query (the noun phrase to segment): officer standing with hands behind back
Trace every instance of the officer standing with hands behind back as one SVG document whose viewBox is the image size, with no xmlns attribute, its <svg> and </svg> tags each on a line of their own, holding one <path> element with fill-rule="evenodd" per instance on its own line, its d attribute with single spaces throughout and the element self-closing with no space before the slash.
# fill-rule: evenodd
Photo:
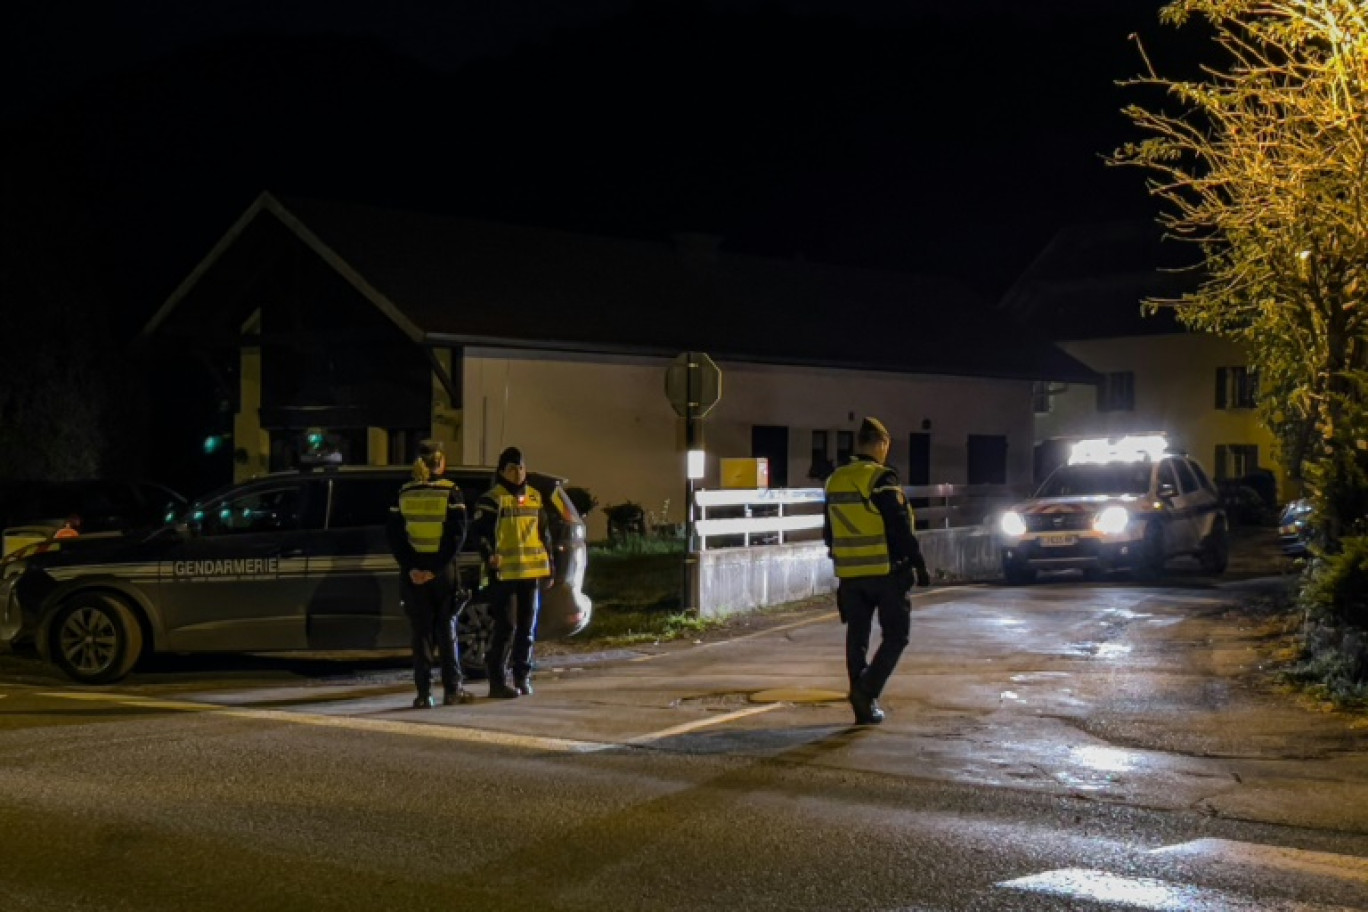
<svg viewBox="0 0 1368 912">
<path fill-rule="evenodd" d="M 846 624 L 846 662 L 850 685 L 849 698 L 858 724 L 878 724 L 885 716 L 877 701 L 910 638 L 910 602 L 907 595 L 913 584 L 929 587 L 930 578 L 913 529 L 912 515 L 894 470 L 886 465 L 892 437 L 878 420 L 865 417 L 857 433 L 855 453 L 850 462 L 835 469 L 826 482 L 824 536 L 838 578 L 837 603 L 842 621 Z M 872 662 L 867 659 L 873 619 L 877 613 L 882 636 Z"/>
<path fill-rule="evenodd" d="M 468 596 L 460 588 L 455 561 L 466 537 L 467 517 L 462 489 L 443 476 L 447 463 L 439 441 L 422 441 L 413 469 L 413 480 L 401 487 L 397 505 L 391 509 L 387 530 L 388 542 L 401 570 L 401 600 L 411 626 L 414 675 L 417 692 L 413 707 L 422 708 L 435 705 L 430 693 L 433 649 L 439 655 L 445 706 L 470 702 L 475 698 L 463 688 L 456 633 L 457 615 Z"/>
<path fill-rule="evenodd" d="M 499 455 L 495 484 L 477 501 L 471 529 L 489 573 L 489 612 L 495 626 L 486 662 L 490 698 L 515 698 L 532 694 L 531 667 L 541 586 L 553 578 L 552 550 L 549 546 L 548 520 L 539 491 L 527 483 L 527 472 L 520 449 L 510 446 Z M 510 665 L 515 685 L 509 688 L 505 673 Z"/>
</svg>

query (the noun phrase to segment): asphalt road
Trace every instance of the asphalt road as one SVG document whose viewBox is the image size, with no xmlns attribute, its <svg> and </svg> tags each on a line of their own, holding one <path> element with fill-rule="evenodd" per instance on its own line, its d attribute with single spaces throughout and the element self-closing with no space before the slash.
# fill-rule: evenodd
<svg viewBox="0 0 1368 912">
<path fill-rule="evenodd" d="M 1268 581 L 1227 584 L 1180 574 L 1163 586 L 1055 582 L 1032 587 L 960 586 L 917 595 L 911 646 L 884 698 L 890 717 L 881 727 L 855 727 L 843 698 L 842 629 L 826 604 L 711 640 L 609 654 L 561 654 L 545 664 L 534 697 L 415 712 L 403 668 L 393 663 L 258 660 L 154 667 L 115 687 L 78 689 L 13 656 L 0 659 L 0 910 L 328 909 L 955 910 L 1045 909 L 1288 910 L 1368 909 L 1368 730 L 1355 719 L 1314 711 L 1260 683 L 1267 640 L 1256 619 L 1230 608 Z"/>
</svg>

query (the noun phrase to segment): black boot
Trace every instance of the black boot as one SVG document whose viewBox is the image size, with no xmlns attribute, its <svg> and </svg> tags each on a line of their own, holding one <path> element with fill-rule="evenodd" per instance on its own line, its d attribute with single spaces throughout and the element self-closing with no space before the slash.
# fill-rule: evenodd
<svg viewBox="0 0 1368 912">
<path fill-rule="evenodd" d="M 499 699 L 511 699 L 519 696 L 519 691 L 511 687 L 503 680 L 491 680 L 489 688 L 489 697 Z"/>
<path fill-rule="evenodd" d="M 878 704 L 877 699 L 869 696 L 856 684 L 851 688 L 848 699 L 854 711 L 857 724 L 867 725 L 881 723 L 884 718 L 884 713 Z"/>
<path fill-rule="evenodd" d="M 471 692 L 459 686 L 454 689 L 449 689 L 444 692 L 443 705 L 448 706 L 462 704 L 468 704 L 474 701 L 475 697 Z"/>
<path fill-rule="evenodd" d="M 514 687 L 519 695 L 530 695 L 534 692 L 530 681 L 530 677 L 522 677 L 520 678 L 515 678 Z"/>
<path fill-rule="evenodd" d="M 435 706 L 435 702 L 431 695 L 426 693 L 421 693 L 413 700 L 412 707 L 416 709 L 425 708 L 429 708 Z"/>
</svg>

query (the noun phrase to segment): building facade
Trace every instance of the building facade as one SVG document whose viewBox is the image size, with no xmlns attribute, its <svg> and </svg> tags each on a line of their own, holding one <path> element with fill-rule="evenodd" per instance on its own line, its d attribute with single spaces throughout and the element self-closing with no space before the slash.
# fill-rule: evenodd
<svg viewBox="0 0 1368 912">
<path fill-rule="evenodd" d="M 810 487 L 852 451 L 854 432 L 864 415 L 877 415 L 894 433 L 892 461 L 908 484 L 975 483 L 1029 486 L 1032 472 L 1033 383 L 1088 384 L 1094 371 L 1020 326 L 1005 325 L 957 285 L 889 274 L 721 255 L 712 249 L 597 238 L 337 204 L 284 202 L 264 193 L 151 319 L 143 335 L 152 343 L 201 351 L 229 389 L 235 478 L 296 466 L 303 458 L 369 464 L 406 463 L 422 437 L 443 438 L 464 465 L 492 465 L 504 446 L 519 445 L 532 468 L 566 477 L 606 506 L 632 501 L 662 523 L 682 522 L 686 487 L 682 423 L 664 393 L 667 365 L 681 351 L 707 351 L 722 369 L 722 396 L 704 421 L 705 487 L 718 486 L 721 457 L 765 457 L 773 486 Z M 603 512 L 590 515 L 591 535 L 604 535 Z"/>
</svg>

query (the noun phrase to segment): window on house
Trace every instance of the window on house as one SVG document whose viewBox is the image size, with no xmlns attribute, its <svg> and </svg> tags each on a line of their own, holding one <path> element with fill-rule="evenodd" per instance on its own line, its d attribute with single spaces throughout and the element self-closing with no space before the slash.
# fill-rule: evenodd
<svg viewBox="0 0 1368 912">
<path fill-rule="evenodd" d="M 991 484 L 1000 485 L 1006 483 L 1007 449 L 1007 438 L 1002 435 L 979 435 L 969 434 L 967 440 L 967 484 L 972 485 Z"/>
<path fill-rule="evenodd" d="M 1033 413 L 1038 414 L 1048 414 L 1051 410 L 1051 387 L 1049 381 L 1034 381 L 1032 387 L 1032 393 Z"/>
<path fill-rule="evenodd" d="M 1222 444 L 1216 446 L 1215 471 L 1217 481 L 1239 478 L 1254 472 L 1259 463 L 1258 444 Z"/>
<path fill-rule="evenodd" d="M 1134 409 L 1134 373 L 1130 371 L 1105 373 L 1102 382 L 1097 388 L 1097 411 L 1130 411 Z"/>
<path fill-rule="evenodd" d="M 1217 367 L 1216 376 L 1216 408 L 1221 410 L 1254 408 L 1257 404 L 1258 381 L 1257 372 L 1244 366 Z"/>
<path fill-rule="evenodd" d="M 850 459 L 853 453 L 854 437 L 854 432 L 844 430 L 836 432 L 836 465 L 839 466 L 846 464 Z"/>
</svg>

